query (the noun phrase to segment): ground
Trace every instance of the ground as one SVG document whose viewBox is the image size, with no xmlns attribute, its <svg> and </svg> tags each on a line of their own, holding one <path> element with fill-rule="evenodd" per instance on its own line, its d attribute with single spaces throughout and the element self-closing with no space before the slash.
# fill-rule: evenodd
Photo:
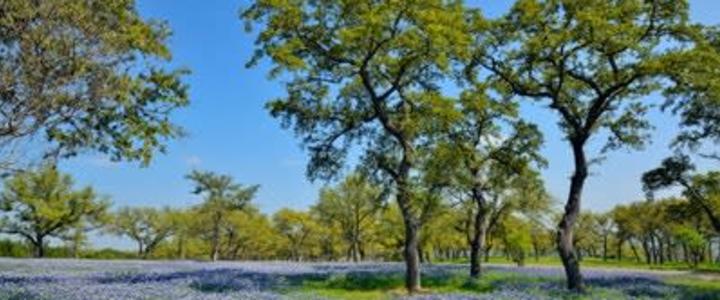
<svg viewBox="0 0 720 300">
<path fill-rule="evenodd" d="M 301 263 L 279 262 L 222 262 L 168 261 L 108 261 L 57 259 L 0 259 L 0 299 L 268 299 L 530 299 L 720 299 L 720 280 L 716 275 L 679 271 L 637 270 L 587 267 L 582 270 L 590 288 L 588 293 L 582 295 L 570 294 L 563 289 L 562 270 L 556 266 L 518 267 L 494 264 L 486 267 L 482 280 L 470 280 L 466 275 L 467 264 L 443 264 L 423 266 L 423 282 L 425 290 L 422 294 L 409 297 L 402 290 L 403 264 L 394 263 Z"/>
</svg>

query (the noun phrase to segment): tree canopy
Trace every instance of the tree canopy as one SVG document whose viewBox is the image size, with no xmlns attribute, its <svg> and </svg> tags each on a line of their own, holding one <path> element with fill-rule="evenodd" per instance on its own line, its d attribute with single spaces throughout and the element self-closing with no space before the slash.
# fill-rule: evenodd
<svg viewBox="0 0 720 300">
<path fill-rule="evenodd" d="M 508 14 L 496 20 L 475 22 L 477 46 L 472 63 L 466 73 L 473 79 L 483 72 L 473 72 L 479 66 L 490 73 L 491 78 L 504 85 L 507 92 L 517 96 L 544 103 L 560 117 L 558 122 L 572 151 L 575 169 L 569 190 L 564 216 L 560 221 L 558 233 L 558 249 L 563 260 L 570 289 L 583 290 L 582 278 L 577 259 L 572 248 L 573 228 L 579 213 L 583 188 L 588 172 L 587 144 L 590 139 L 603 133 L 607 140 L 602 152 L 624 147 L 641 148 L 648 140 L 647 130 L 652 126 L 644 116 L 652 105 L 647 96 L 654 92 L 676 95 L 681 99 L 687 99 L 687 93 L 679 93 L 678 88 L 707 84 L 706 68 L 695 68 L 706 62 L 703 58 L 717 59 L 717 52 L 708 46 L 711 42 L 704 33 L 702 26 L 690 23 L 688 19 L 688 4 L 684 1 L 555 1 L 521 0 L 516 2 Z"/>
<path fill-rule="evenodd" d="M 72 178 L 68 175 L 60 173 L 55 166 L 46 166 L 36 171 L 28 171 L 17 174 L 5 182 L 0 204 L 3 210 L 7 213 L 0 224 L 0 230 L 4 233 L 18 235 L 25 239 L 33 245 L 35 257 L 43 257 L 48 237 L 60 237 L 77 226 L 102 220 L 110 203 L 99 198 L 90 186 L 79 190 L 74 189 Z"/>
<path fill-rule="evenodd" d="M 41 1 L 7 0 L 0 3 L 0 141 L 4 153 L 19 142 L 34 139 L 31 149 L 22 148 L 24 152 L 41 148 L 40 155 L 67 156 L 89 149 L 109 154 L 112 159 L 137 160 L 147 165 L 156 150 L 164 151 L 166 139 L 180 136 L 181 130 L 169 120 L 173 111 L 188 104 L 187 86 L 180 80 L 186 70 L 169 70 L 165 64 L 172 56 L 166 44 L 170 31 L 164 23 L 154 20 L 144 20 L 139 16 L 133 0 L 106 1 L 98 0 L 89 1 L 79 0 Z M 2 161 L 9 166 L 13 161 Z"/>
</svg>

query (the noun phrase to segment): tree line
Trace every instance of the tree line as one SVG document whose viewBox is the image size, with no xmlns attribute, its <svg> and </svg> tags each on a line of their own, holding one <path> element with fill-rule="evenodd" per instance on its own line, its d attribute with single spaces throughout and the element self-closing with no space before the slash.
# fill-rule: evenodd
<svg viewBox="0 0 720 300">
<path fill-rule="evenodd" d="M 186 176 L 195 188 L 192 192 L 202 194 L 202 202 L 186 208 L 124 207 L 110 209 L 110 202 L 89 188 L 75 189 L 70 177 L 51 166 L 17 175 L 6 182 L 1 199 L 3 209 L 2 232 L 21 239 L 5 240 L 0 247 L 2 255 L 44 257 L 49 246 L 56 257 L 105 257 L 157 259 L 337 261 L 395 261 L 403 258 L 404 232 L 401 212 L 383 197 L 383 189 L 359 173 L 351 174 L 335 185 L 322 188 L 316 201 L 306 210 L 281 209 L 270 215 L 261 213 L 253 202 L 258 186 L 246 186 L 235 183 L 231 177 L 210 172 L 195 171 Z M 476 203 L 456 199 L 448 195 L 437 201 L 419 237 L 418 257 L 421 262 L 469 262 L 470 273 L 479 272 L 482 262 L 494 258 L 501 258 L 522 266 L 529 261 L 544 259 L 555 252 L 553 223 L 563 216 L 539 184 L 529 190 L 525 182 L 517 182 L 517 193 L 494 196 L 487 224 L 480 227 L 482 240 L 478 240 Z M 665 198 L 652 201 L 640 201 L 619 205 L 604 213 L 583 212 L 579 215 L 577 233 L 572 241 L 579 259 L 591 257 L 608 261 L 684 265 L 693 268 L 701 264 L 720 264 L 720 236 L 700 207 L 685 198 Z M 88 232 L 122 237 L 136 243 L 136 252 L 128 252 L 92 249 L 88 241 Z"/>
</svg>

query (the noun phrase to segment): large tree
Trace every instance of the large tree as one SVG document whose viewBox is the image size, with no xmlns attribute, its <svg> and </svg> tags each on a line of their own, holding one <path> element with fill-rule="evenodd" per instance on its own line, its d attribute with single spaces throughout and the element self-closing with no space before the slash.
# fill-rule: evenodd
<svg viewBox="0 0 720 300">
<path fill-rule="evenodd" d="M 615 1 L 595 0 L 585 1 L 521 0 L 516 3 L 508 14 L 495 21 L 477 21 L 478 41 L 474 61 L 467 70 L 471 76 L 485 72 L 473 72 L 478 65 L 489 72 L 492 78 L 504 84 L 509 93 L 544 103 L 559 116 L 559 125 L 572 151 L 574 166 L 563 217 L 558 224 L 557 247 L 565 269 L 568 289 L 580 291 L 584 289 L 578 259 L 573 248 L 573 227 L 579 214 L 583 189 L 588 173 L 588 145 L 593 137 L 604 136 L 609 139 L 602 152 L 623 147 L 640 148 L 648 138 L 645 130 L 651 127 L 644 115 L 651 105 L 646 96 L 659 91 L 668 92 L 681 85 L 692 87 L 698 76 L 680 76 L 697 73 L 690 67 L 704 62 L 698 60 L 708 56 L 708 39 L 702 33 L 702 27 L 688 22 L 688 4 L 684 1 Z"/>
<path fill-rule="evenodd" d="M 372 228 L 376 226 L 382 204 L 382 192 L 380 188 L 371 184 L 366 178 L 359 174 L 352 174 L 337 186 L 323 188 L 320 192 L 318 203 L 311 208 L 311 212 L 315 213 L 323 224 L 339 227 L 342 234 L 342 240 L 346 242 L 348 257 L 357 262 L 365 257 L 365 247 L 370 240 Z"/>
<path fill-rule="evenodd" d="M 185 176 L 194 183 L 195 187 L 192 193 L 204 196 L 204 202 L 197 207 L 198 217 L 204 221 L 198 224 L 203 224 L 203 235 L 210 243 L 210 257 L 212 261 L 218 260 L 220 253 L 222 233 L 222 226 L 227 220 L 227 216 L 230 212 L 244 209 L 254 197 L 259 187 L 258 185 L 246 186 L 234 182 L 233 178 L 228 175 L 222 175 L 211 172 L 196 170 Z"/>
<path fill-rule="evenodd" d="M 130 238 L 136 242 L 138 247 L 138 256 L 144 259 L 151 255 L 160 243 L 170 237 L 173 233 L 175 229 L 174 219 L 172 217 L 172 212 L 167 208 L 160 210 L 150 207 L 123 207 L 116 212 L 113 216 L 113 220 L 109 225 L 109 230 L 114 233 L 126 236 Z"/>
<path fill-rule="evenodd" d="M 462 4 L 457 1 L 432 0 L 410 1 L 302 1 L 292 2 L 257 0 L 241 14 L 248 24 L 259 24 L 261 29 L 256 42 L 256 53 L 249 65 L 254 65 L 265 56 L 272 61 L 271 75 L 275 78 L 281 75 L 289 81 L 286 86 L 287 94 L 268 104 L 271 114 L 283 120 L 284 125 L 292 126 L 311 156 L 308 171 L 309 178 L 329 179 L 340 172 L 349 149 L 358 146 L 364 164 L 371 170 L 377 170 L 394 189 L 394 195 L 402 215 L 405 229 L 404 254 L 406 266 L 406 287 L 411 293 L 420 290 L 418 243 L 421 220 L 418 197 L 414 196 L 419 150 L 425 131 L 430 130 L 431 120 L 442 113 L 451 100 L 444 96 L 439 85 L 449 72 L 452 59 L 465 55 L 469 40 Z"/>
<path fill-rule="evenodd" d="M 109 205 L 109 201 L 99 199 L 94 191 L 89 187 L 78 190 L 74 190 L 72 178 L 68 175 L 60 173 L 55 166 L 46 166 L 36 171 L 26 171 L 18 173 L 5 182 L 0 204 L 5 214 L 0 225 L 0 231 L 9 234 L 18 235 L 27 240 L 34 248 L 34 257 L 43 257 L 48 237 L 62 238 L 64 234 L 82 224 L 91 223 L 102 220 Z"/>
<path fill-rule="evenodd" d="M 133 0 L 106 1 L 102 0 L 69 0 L 47 1 L 5 0 L 0 3 L 0 151 L 6 155 L 11 145 L 37 137 L 24 152 L 42 152 L 34 154 L 68 156 L 85 149 L 97 150 L 109 154 L 112 159 L 140 160 L 144 164 L 149 162 L 154 151 L 164 149 L 164 139 L 179 136 L 180 130 L 169 121 L 170 114 L 177 108 L 187 105 L 187 88 L 180 80 L 183 70 L 166 70 L 165 65 L 171 56 L 165 42 L 170 32 L 164 23 L 153 20 L 143 20 L 138 13 Z M 9 167 L 9 157 L 2 157 L 3 167 Z"/>
</svg>

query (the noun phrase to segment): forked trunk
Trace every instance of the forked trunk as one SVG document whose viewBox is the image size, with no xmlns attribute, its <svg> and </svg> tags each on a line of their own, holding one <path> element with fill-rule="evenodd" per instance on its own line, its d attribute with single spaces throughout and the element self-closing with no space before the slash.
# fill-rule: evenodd
<svg viewBox="0 0 720 300">
<path fill-rule="evenodd" d="M 567 202 L 565 206 L 564 214 L 558 226 L 558 233 L 556 239 L 558 252 L 563 264 L 565 271 L 568 289 L 579 292 L 583 292 L 584 288 L 583 279 L 580 270 L 579 261 L 573 243 L 573 228 L 579 214 L 582 191 L 587 174 L 587 164 L 582 143 L 573 143 L 573 151 L 575 162 L 575 170 L 572 178 Z"/>
</svg>

